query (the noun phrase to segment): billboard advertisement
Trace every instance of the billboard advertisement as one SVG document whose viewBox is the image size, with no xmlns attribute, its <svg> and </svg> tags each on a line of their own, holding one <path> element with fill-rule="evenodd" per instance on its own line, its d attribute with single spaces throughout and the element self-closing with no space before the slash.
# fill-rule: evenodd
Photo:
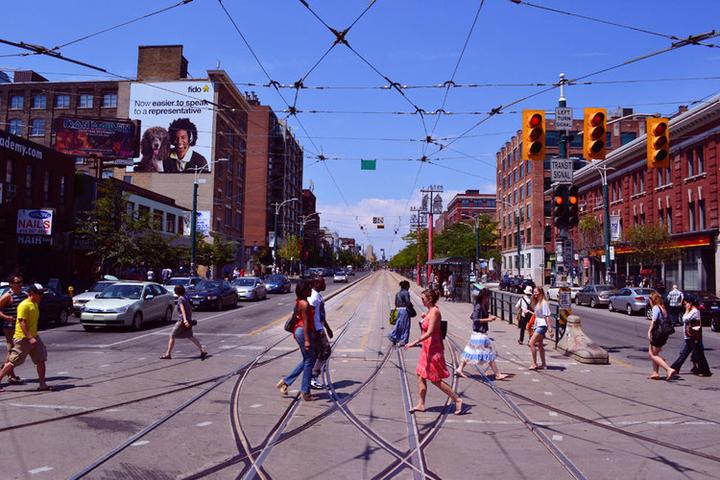
<svg viewBox="0 0 720 480">
<path fill-rule="evenodd" d="M 131 83 L 128 118 L 141 121 L 140 150 L 134 163 L 133 172 L 181 173 L 210 172 L 212 165 L 213 117 L 214 88 L 210 81 L 176 81 L 178 82 Z"/>
<path fill-rule="evenodd" d="M 22 235 L 52 235 L 52 228 L 54 209 L 18 209 L 17 218 L 16 233 Z"/>
<path fill-rule="evenodd" d="M 210 235 L 211 215 L 211 211 L 197 211 L 196 232 L 199 238 L 205 237 Z M 187 236 L 191 236 L 191 219 L 192 213 L 187 211 L 184 215 L 184 222 L 183 224 L 184 228 L 183 235 Z"/>
<path fill-rule="evenodd" d="M 84 157 L 97 157 L 109 159 L 119 159 L 134 158 L 139 155 L 139 133 L 140 127 L 139 122 L 135 121 L 107 119 L 96 119 L 65 117 L 59 117 L 55 119 L 53 127 L 55 135 L 55 149 L 68 155 Z"/>
</svg>

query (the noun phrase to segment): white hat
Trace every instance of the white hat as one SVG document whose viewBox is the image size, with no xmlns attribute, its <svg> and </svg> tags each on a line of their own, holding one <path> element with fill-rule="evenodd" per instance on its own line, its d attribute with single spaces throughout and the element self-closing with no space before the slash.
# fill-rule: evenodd
<svg viewBox="0 0 720 480">
<path fill-rule="evenodd" d="M 533 288 L 529 285 L 527 285 L 524 290 L 524 294 L 531 295 L 532 295 L 533 291 Z"/>
</svg>

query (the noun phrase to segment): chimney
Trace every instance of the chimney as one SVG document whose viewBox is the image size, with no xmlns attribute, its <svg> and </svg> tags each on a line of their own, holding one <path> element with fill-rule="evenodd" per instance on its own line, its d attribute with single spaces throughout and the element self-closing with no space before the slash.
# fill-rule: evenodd
<svg viewBox="0 0 720 480">
<path fill-rule="evenodd" d="M 678 106 L 678 114 L 680 114 L 684 113 L 688 111 L 688 106 L 686 105 L 682 105 Z"/>
<path fill-rule="evenodd" d="M 36 82 L 47 82 L 48 80 L 44 77 L 36 72 L 31 70 L 19 70 L 14 72 L 13 83 Z"/>
<path fill-rule="evenodd" d="M 187 78 L 188 63 L 187 59 L 183 56 L 183 45 L 162 45 L 160 46 L 138 46 L 137 79 L 145 81 L 162 80 L 178 80 Z"/>
</svg>

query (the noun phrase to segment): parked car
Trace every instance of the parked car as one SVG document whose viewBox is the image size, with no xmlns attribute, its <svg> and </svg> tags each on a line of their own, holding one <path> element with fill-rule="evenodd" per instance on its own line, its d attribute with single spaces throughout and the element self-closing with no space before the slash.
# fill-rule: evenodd
<svg viewBox="0 0 720 480">
<path fill-rule="evenodd" d="M 608 309 L 611 311 L 624 311 L 629 315 L 640 312 L 646 314 L 649 307 L 650 295 L 657 291 L 650 288 L 627 287 L 619 290 L 609 297 Z"/>
<path fill-rule="evenodd" d="M 559 300 L 559 293 L 560 289 L 559 285 L 554 287 L 548 287 L 547 290 L 546 296 L 548 300 L 552 300 L 557 301 Z M 583 288 L 578 286 L 574 285 L 570 286 L 571 302 L 575 302 L 577 293 Z"/>
<path fill-rule="evenodd" d="M 171 322 L 174 304 L 172 295 L 161 285 L 154 282 L 126 281 L 120 281 L 108 287 L 95 298 L 86 303 L 81 315 L 81 324 L 85 330 L 91 330 L 96 327 L 111 326 L 127 326 L 134 330 L 140 329 L 144 323 L 154 321 Z"/>
<path fill-rule="evenodd" d="M 108 281 L 104 280 L 96 282 L 88 289 L 84 292 L 76 295 L 72 297 L 72 304 L 74 316 L 80 319 L 80 315 L 86 303 L 95 298 L 99 294 L 103 292 L 106 288 L 116 283 L 116 281 Z"/>
<path fill-rule="evenodd" d="M 267 293 L 289 293 L 292 287 L 289 279 L 284 275 L 275 274 L 277 275 L 269 275 L 264 278 L 264 283 Z"/>
<path fill-rule="evenodd" d="M 194 308 L 201 308 L 205 307 L 214 309 L 220 311 L 227 306 L 238 306 L 239 295 L 235 288 L 228 281 L 220 280 L 202 280 L 187 295 L 191 303 Z M 257 278 L 255 277 L 245 277 L 234 280 L 234 282 L 248 278 Z"/>
<path fill-rule="evenodd" d="M 72 313 L 73 309 L 72 302 L 72 298 L 68 295 L 63 294 L 51 288 L 46 288 L 44 291 L 45 293 L 39 305 L 40 313 L 38 321 L 39 326 L 46 326 L 51 323 L 63 325 L 67 324 L 68 318 Z M 0 296 L 4 295 L 11 287 L 7 282 L 0 282 Z M 22 290 L 26 291 L 30 285 L 22 285 Z"/>
<path fill-rule="evenodd" d="M 267 290 L 262 280 L 258 277 L 242 277 L 232 281 L 232 286 L 234 289 L 238 298 L 242 299 L 257 300 L 267 298 Z"/>
<path fill-rule="evenodd" d="M 340 270 L 334 274 L 333 279 L 333 283 L 347 283 L 348 279 L 347 275 L 344 271 Z"/>
<path fill-rule="evenodd" d="M 600 306 L 606 306 L 609 302 L 609 298 L 615 291 L 614 287 L 610 285 L 596 284 L 591 284 L 582 287 L 575 297 L 575 303 L 578 305 L 582 305 L 586 304 L 593 308 Z"/>
<path fill-rule="evenodd" d="M 172 277 L 167 280 L 165 284 L 166 288 L 173 294 L 174 301 L 177 302 L 177 296 L 174 292 L 174 287 L 177 285 L 181 285 L 186 288 L 186 293 L 189 293 L 189 291 L 194 289 L 197 284 L 204 280 L 203 278 L 198 276 L 192 276 L 188 277 Z"/>
<path fill-rule="evenodd" d="M 716 332 L 720 331 L 720 298 L 709 292 L 701 291 L 682 291 L 686 295 L 695 295 L 699 300 L 700 305 L 697 307 L 701 314 L 701 321 L 704 326 L 710 326 L 712 330 Z"/>
</svg>

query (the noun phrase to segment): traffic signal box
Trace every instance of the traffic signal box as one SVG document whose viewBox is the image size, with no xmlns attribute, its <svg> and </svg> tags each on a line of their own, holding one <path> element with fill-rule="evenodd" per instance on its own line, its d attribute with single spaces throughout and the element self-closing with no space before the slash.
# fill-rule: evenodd
<svg viewBox="0 0 720 480">
<path fill-rule="evenodd" d="M 583 151 L 583 155 L 585 159 L 605 159 L 606 153 L 607 110 L 603 108 L 584 108 Z"/>
<path fill-rule="evenodd" d="M 666 118 L 646 118 L 647 154 L 647 164 L 648 168 L 669 168 L 669 120 Z"/>
<path fill-rule="evenodd" d="M 579 204 L 578 187 L 575 185 L 570 185 L 568 189 L 567 203 L 568 217 L 567 224 L 568 228 L 572 228 L 578 225 L 579 221 L 579 217 L 578 202 Z"/>
<path fill-rule="evenodd" d="M 546 152 L 545 112 L 542 110 L 523 110 L 522 119 L 522 159 L 527 160 L 537 160 L 544 161 Z"/>
<path fill-rule="evenodd" d="M 567 227 L 568 213 L 568 185 L 561 184 L 555 186 L 553 194 L 552 207 L 553 224 L 558 228 L 562 228 Z"/>
</svg>

